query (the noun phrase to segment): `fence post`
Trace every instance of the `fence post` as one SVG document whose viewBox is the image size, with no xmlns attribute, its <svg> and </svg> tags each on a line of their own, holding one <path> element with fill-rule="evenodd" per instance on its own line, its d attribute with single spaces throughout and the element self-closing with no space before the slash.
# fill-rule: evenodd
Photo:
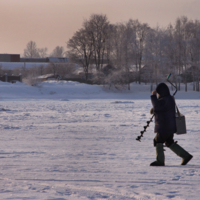
<svg viewBox="0 0 200 200">
<path fill-rule="evenodd" d="M 20 78 L 20 82 L 22 82 L 22 74 L 21 73 L 19 74 Z"/>
<path fill-rule="evenodd" d="M 5 82 L 8 82 L 7 72 L 6 74 L 5 72 Z"/>
</svg>

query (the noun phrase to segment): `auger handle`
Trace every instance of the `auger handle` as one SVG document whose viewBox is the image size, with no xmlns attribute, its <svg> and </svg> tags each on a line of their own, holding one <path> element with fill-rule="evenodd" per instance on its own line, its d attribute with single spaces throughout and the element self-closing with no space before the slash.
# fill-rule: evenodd
<svg viewBox="0 0 200 200">
<path fill-rule="evenodd" d="M 171 74 L 171 73 L 167 76 L 167 80 L 170 78 Z"/>
<path fill-rule="evenodd" d="M 177 92 L 177 88 L 169 79 L 171 75 L 171 72 L 167 77 L 167 81 L 175 88 L 175 91 L 173 95 L 174 97 Z"/>
</svg>

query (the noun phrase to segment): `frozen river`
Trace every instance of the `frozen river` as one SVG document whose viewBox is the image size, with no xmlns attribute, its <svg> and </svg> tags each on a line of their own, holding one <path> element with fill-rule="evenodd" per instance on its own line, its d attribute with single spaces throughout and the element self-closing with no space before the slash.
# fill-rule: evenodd
<svg viewBox="0 0 200 200">
<path fill-rule="evenodd" d="M 135 140 L 140 133 L 147 120 L 151 117 L 149 113 L 151 106 L 150 100 L 118 100 L 114 99 L 100 100 L 71 100 L 67 101 L 51 100 L 33 100 L 1 101 L 0 122 L 1 135 L 0 140 L 0 199 L 17 199 L 28 200 L 32 199 L 53 200 L 93 200 L 110 199 L 114 200 L 123 199 L 191 199 L 199 199 L 200 193 L 200 125 L 199 121 L 200 117 L 200 100 L 177 100 L 181 112 L 186 115 L 188 133 L 180 136 L 174 135 L 180 145 L 190 152 L 194 157 L 188 165 L 180 167 L 181 159 L 168 149 L 165 150 L 166 162 L 166 167 L 150 167 L 149 164 L 155 160 L 155 149 L 153 146 L 153 139 L 154 135 L 153 130 L 154 123 L 151 123 L 143 138 L 141 143 Z"/>
</svg>

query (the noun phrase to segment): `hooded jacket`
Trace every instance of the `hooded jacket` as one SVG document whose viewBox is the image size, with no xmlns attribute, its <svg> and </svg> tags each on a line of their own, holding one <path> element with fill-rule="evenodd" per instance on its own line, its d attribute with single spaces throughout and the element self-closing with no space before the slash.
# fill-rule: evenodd
<svg viewBox="0 0 200 200">
<path fill-rule="evenodd" d="M 154 131 L 155 133 L 164 134 L 166 138 L 167 134 L 169 136 L 172 134 L 176 133 L 176 129 L 175 112 L 175 104 L 174 99 L 170 94 L 170 92 L 168 87 L 165 83 L 161 83 L 157 86 L 156 90 L 159 95 L 159 97 L 158 99 L 156 95 L 152 95 L 151 98 L 152 104 L 154 109 L 155 117 L 155 126 Z"/>
</svg>

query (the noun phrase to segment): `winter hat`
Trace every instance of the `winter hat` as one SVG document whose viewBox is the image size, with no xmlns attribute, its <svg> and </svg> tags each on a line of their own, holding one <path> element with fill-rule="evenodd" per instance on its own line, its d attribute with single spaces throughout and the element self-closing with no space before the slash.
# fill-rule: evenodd
<svg viewBox="0 0 200 200">
<path fill-rule="evenodd" d="M 160 83 L 157 87 L 156 89 L 157 93 L 161 96 L 159 97 L 162 97 L 170 95 L 170 92 L 168 86 L 164 83 Z"/>
</svg>

